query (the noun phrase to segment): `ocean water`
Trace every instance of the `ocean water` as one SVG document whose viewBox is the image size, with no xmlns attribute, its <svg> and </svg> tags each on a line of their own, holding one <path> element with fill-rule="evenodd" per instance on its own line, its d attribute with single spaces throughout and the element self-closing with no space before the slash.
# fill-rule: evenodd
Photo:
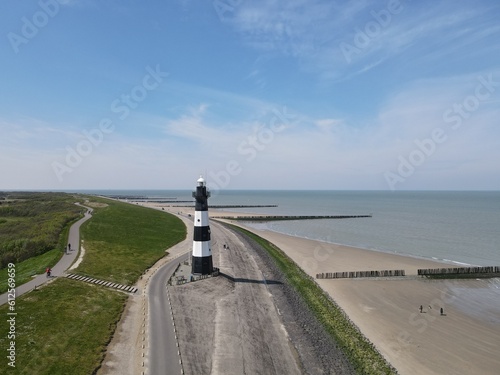
<svg viewBox="0 0 500 375">
<path fill-rule="evenodd" d="M 394 192 L 378 191 L 258 191 L 231 190 L 213 192 L 208 205 L 277 205 L 279 207 L 227 209 L 244 213 L 262 213 L 274 215 L 354 215 L 373 214 L 370 218 L 305 220 L 297 221 L 277 221 L 252 225 L 256 227 L 307 238 L 365 248 L 457 263 L 483 266 L 500 265 L 500 192 L 471 192 L 421 191 L 417 192 L 401 191 Z M 85 191 L 86 193 L 139 195 L 154 198 L 176 198 L 180 200 L 192 200 L 190 190 L 142 191 L 122 191 Z"/>
</svg>

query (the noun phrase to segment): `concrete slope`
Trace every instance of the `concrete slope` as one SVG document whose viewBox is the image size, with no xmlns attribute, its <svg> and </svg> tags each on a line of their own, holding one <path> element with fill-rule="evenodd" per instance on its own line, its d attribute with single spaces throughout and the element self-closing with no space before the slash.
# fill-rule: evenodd
<svg viewBox="0 0 500 375">
<path fill-rule="evenodd" d="M 212 247 L 214 266 L 221 268 L 221 276 L 182 285 L 168 287 L 178 334 L 184 374 L 301 374 L 300 365 L 295 351 L 289 340 L 259 267 L 246 247 L 233 232 L 212 221 L 210 224 L 213 235 Z"/>
</svg>

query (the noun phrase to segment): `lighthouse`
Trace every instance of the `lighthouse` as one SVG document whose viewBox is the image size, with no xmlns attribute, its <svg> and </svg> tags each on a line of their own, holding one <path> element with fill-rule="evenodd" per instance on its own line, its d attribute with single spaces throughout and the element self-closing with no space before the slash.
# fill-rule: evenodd
<svg viewBox="0 0 500 375">
<path fill-rule="evenodd" d="M 194 235 L 193 238 L 192 263 L 192 273 L 204 275 L 212 274 L 213 268 L 210 232 L 208 213 L 208 199 L 211 193 L 207 191 L 206 183 L 201 175 L 197 182 L 196 190 L 191 194 L 195 200 Z"/>
</svg>

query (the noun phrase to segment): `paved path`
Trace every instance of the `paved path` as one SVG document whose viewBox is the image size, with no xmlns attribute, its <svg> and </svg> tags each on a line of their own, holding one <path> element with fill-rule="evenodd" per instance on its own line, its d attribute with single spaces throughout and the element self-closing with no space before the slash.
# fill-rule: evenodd
<svg viewBox="0 0 500 375">
<path fill-rule="evenodd" d="M 186 239 L 169 249 L 169 253 L 176 257 L 158 269 L 152 277 L 148 285 L 147 291 L 149 302 L 149 334 L 148 373 L 153 374 L 182 374 L 182 368 L 179 362 L 179 357 L 176 336 L 172 322 L 171 308 L 167 293 L 166 284 L 169 279 L 177 268 L 178 264 L 188 259 L 191 253 L 191 249 L 193 234 L 193 218 L 182 215 L 176 215 L 186 224 L 187 234 Z"/>
<path fill-rule="evenodd" d="M 52 274 L 49 279 L 45 274 L 38 275 L 30 281 L 16 287 L 16 298 L 26 293 L 56 277 L 61 276 L 70 266 L 75 260 L 79 253 L 80 235 L 79 230 L 81 225 L 91 217 L 92 208 L 87 207 L 77 203 L 77 205 L 83 207 L 87 210 L 84 215 L 84 217 L 76 222 L 70 228 L 68 239 L 69 244 L 71 244 L 71 251 L 62 257 L 58 263 L 52 268 Z M 0 306 L 7 302 L 9 293 L 5 293 L 0 296 Z"/>
<path fill-rule="evenodd" d="M 150 333 L 149 374 L 181 374 L 181 366 L 179 362 L 178 348 L 176 342 L 174 327 L 167 295 L 166 283 L 174 272 L 180 262 L 187 260 L 191 254 L 189 252 L 168 263 L 158 270 L 151 279 L 148 290 L 149 296 L 150 325 L 149 326 Z"/>
</svg>

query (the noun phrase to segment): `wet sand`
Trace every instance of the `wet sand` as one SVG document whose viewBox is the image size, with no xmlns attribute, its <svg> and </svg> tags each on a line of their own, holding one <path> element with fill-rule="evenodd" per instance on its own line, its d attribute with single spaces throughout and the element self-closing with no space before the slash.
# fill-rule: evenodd
<svg viewBox="0 0 500 375">
<path fill-rule="evenodd" d="M 500 289 L 495 290 L 499 285 L 488 279 L 450 280 L 427 280 L 417 276 L 417 268 L 434 268 L 451 266 L 436 261 L 327 243 L 246 227 L 279 247 L 310 275 L 315 277 L 316 273 L 327 272 L 404 269 L 407 277 L 317 280 L 319 285 L 341 306 L 351 319 L 397 370 L 401 374 L 498 374 L 500 363 L 498 352 L 500 345 L 500 307 L 490 299 L 500 300 Z M 482 300 L 470 301 L 470 296 L 483 293 Z M 442 307 L 445 315 L 439 314 Z M 420 314 L 420 304 L 424 310 Z"/>
</svg>

